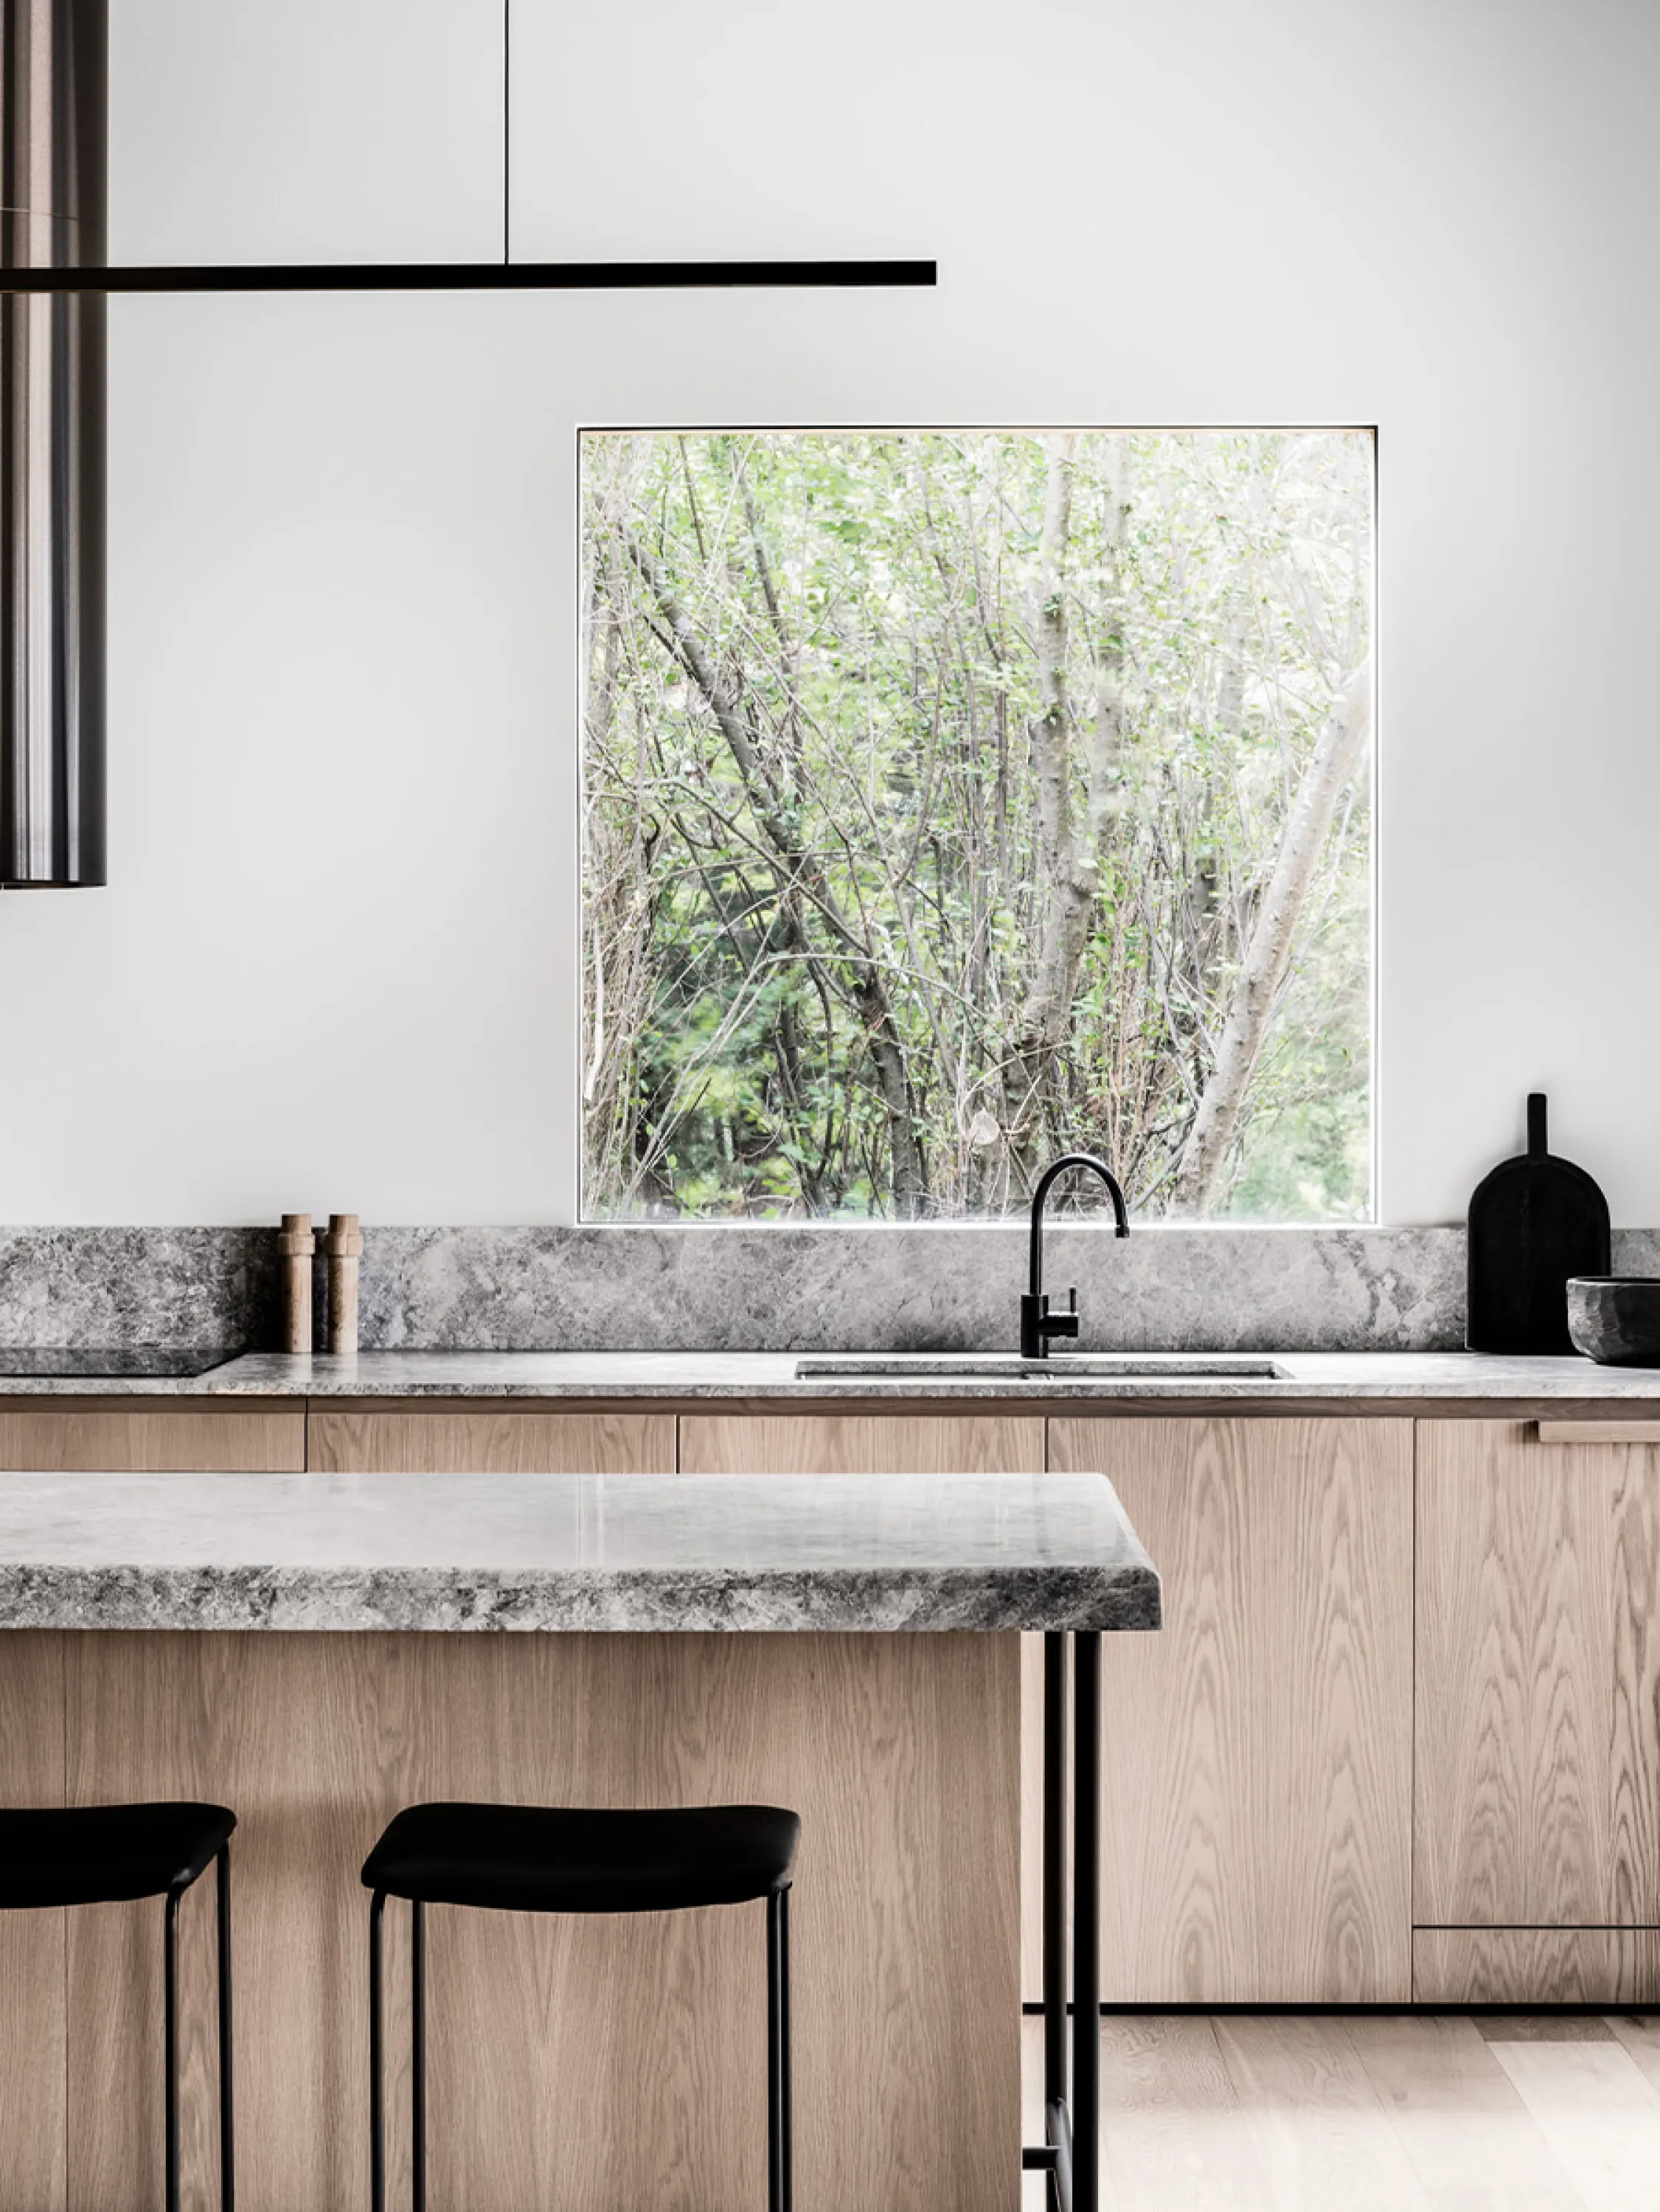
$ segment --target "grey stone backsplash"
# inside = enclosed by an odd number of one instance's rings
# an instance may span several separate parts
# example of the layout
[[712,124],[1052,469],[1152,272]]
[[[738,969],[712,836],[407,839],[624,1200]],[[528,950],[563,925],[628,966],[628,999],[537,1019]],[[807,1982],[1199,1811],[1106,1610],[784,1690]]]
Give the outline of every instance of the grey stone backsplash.
[[[932,1228],[367,1228],[360,1296],[363,1349],[932,1351],[1012,1348],[1028,1256],[1024,1228],[1000,1225]],[[1464,1243],[1462,1228],[1326,1230],[1145,1229],[1120,1242],[1099,1228],[1055,1225],[1047,1238],[1048,1287],[1079,1286],[1085,1350],[1440,1351],[1462,1345]],[[21,1228],[0,1231],[0,1346],[220,1345],[267,1350],[277,1346],[277,1270],[275,1228]],[[1615,1269],[1660,1274],[1660,1230],[1615,1232]]]
[[[1023,1226],[923,1228],[366,1228],[361,1291],[361,1342],[363,1349],[946,1351],[1013,1347],[1028,1253]],[[1047,1240],[1048,1287],[1079,1286],[1085,1350],[1447,1351],[1462,1344],[1464,1250],[1462,1228],[1320,1230],[1145,1229],[1120,1242],[1098,1227],[1054,1225]],[[277,1345],[276,1225],[267,1228],[21,1228],[0,1231],[0,1346]],[[1623,1272],[1660,1272],[1660,1230],[1616,1232],[1614,1265]]]

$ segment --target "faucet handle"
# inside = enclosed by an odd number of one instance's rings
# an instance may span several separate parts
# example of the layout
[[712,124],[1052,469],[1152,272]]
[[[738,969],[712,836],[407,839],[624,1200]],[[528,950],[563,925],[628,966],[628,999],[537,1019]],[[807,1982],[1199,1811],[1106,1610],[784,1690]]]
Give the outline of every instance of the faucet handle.
[[1067,1311],[1075,1316],[1078,1311],[1078,1292],[1076,1285],[1070,1287],[1067,1294],[1068,1299]]

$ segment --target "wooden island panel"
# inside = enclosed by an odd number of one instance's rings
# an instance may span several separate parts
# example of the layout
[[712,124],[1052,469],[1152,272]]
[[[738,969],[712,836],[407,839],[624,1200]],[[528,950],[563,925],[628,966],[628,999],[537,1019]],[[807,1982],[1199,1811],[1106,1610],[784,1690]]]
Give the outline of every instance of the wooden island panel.
[[[66,1913],[59,1909],[0,1912],[0,2212],[64,2212],[66,2179],[65,1976]],[[64,1801],[64,1638],[57,1632],[0,1635],[0,1804],[19,1808],[60,1807]]]
[[[224,1801],[240,1814],[234,1844],[239,2176],[241,2212],[356,2212],[367,2200],[367,1899],[357,1872],[380,1826],[399,1805],[432,1796],[610,1804],[763,1800],[795,1807],[806,1824],[792,1910],[798,2211],[1018,2212],[1018,1644],[999,1636],[281,1635],[82,1633],[67,1638],[70,1801],[180,1794]],[[581,1920],[429,1911],[431,2202],[455,2212],[639,2212],[642,2205],[738,2206],[764,2202],[764,1924],[760,1905],[688,1915]],[[69,1940],[69,2204],[74,2212],[136,2212],[160,2198],[160,1904],[78,1911]],[[184,1908],[186,2206],[216,2204],[211,1883]],[[392,2203],[407,2202],[407,1908],[388,1905]]]

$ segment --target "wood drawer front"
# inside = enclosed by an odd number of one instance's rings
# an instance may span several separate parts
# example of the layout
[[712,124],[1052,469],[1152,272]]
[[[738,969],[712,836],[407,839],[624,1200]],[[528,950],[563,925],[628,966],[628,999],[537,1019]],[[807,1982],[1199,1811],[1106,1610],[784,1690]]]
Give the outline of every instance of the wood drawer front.
[[1414,1921],[1425,1928],[1625,1928],[1660,1923],[1660,1449],[1652,1445],[1541,1443],[1529,1423],[1468,1420],[1419,1425]]
[[491,1407],[471,1412],[417,1413],[313,1407],[309,1416],[309,1466],[321,1472],[501,1473],[672,1473],[675,1468],[675,1422],[672,1415],[552,1413]]
[[1414,1936],[1414,1999],[1419,2004],[1454,2007],[1491,2003],[1530,2008],[1560,2004],[1602,2007],[1651,2006],[1660,2001],[1660,1929],[1420,1929]]
[[303,1406],[252,1408],[222,1401],[188,1408],[156,1405],[74,1407],[13,1405],[0,1411],[0,1469],[55,1472],[300,1471],[306,1464],[306,1418]]
[[[1164,1626],[1157,1636],[1104,1638],[1104,1999],[1126,2002],[1402,2002],[1411,1996],[1412,1425],[1401,1419],[1051,1419],[1049,1465],[1110,1476],[1164,1581]],[[1037,1897],[1035,1771],[1028,1765],[1025,1892],[1030,1910]],[[1030,1704],[1023,1737],[1031,1759],[1038,1733]]]
[[984,1414],[928,1416],[839,1415],[685,1415],[679,1423],[679,1465],[683,1472],[699,1474],[784,1473],[787,1474],[1043,1472],[1044,1425],[1042,1417]]

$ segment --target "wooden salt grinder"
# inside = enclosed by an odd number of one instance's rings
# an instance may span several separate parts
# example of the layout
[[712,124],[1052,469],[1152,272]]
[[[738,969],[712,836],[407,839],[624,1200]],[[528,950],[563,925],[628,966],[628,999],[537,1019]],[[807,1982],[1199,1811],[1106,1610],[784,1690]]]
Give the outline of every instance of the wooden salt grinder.
[[309,1355],[313,1350],[313,1263],[316,1241],[309,1213],[291,1213],[283,1215],[278,1243],[283,1282],[284,1350],[290,1354]]
[[331,1355],[355,1355],[358,1348],[358,1311],[359,1263],[364,1247],[356,1214],[332,1214],[323,1245],[328,1262],[326,1350]]

